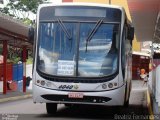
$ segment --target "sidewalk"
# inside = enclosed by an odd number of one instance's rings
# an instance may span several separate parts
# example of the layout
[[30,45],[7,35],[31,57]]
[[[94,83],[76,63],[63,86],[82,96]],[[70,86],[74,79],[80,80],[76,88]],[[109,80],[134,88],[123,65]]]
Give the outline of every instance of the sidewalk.
[[[147,89],[148,85],[144,84],[143,80],[132,80],[132,89],[141,89],[142,90],[142,89]],[[144,84],[144,85],[143,84]]]
[[136,105],[142,105],[146,107],[147,103],[147,91],[148,89],[146,84],[144,85],[143,86],[144,82],[141,80],[132,80],[132,86],[130,100],[130,104],[133,105],[131,104]]
[[13,101],[18,100],[30,98],[32,97],[32,90],[27,90],[26,93],[25,93],[18,91],[8,91],[5,95],[2,93],[0,93],[0,103],[5,102]]

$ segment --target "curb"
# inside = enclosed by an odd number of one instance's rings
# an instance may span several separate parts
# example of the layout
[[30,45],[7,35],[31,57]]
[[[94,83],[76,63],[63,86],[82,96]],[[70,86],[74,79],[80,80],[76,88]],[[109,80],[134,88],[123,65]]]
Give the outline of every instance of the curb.
[[148,88],[146,93],[147,95],[147,105],[149,113],[151,117],[150,120],[154,120],[154,116],[151,103],[151,99]]
[[31,98],[32,96],[32,94],[26,94],[28,95],[24,95],[12,97],[4,98],[0,99],[0,103],[11,101],[21,100],[24,99]]

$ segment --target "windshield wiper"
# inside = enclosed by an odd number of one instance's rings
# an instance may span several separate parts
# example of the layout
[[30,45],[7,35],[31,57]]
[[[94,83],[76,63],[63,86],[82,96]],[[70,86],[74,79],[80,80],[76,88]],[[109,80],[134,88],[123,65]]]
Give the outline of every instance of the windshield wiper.
[[95,33],[98,29],[102,23],[103,21],[103,19],[99,19],[101,20],[98,20],[91,32],[89,34],[86,40],[86,53],[87,51],[88,42],[91,40]]
[[69,40],[73,39],[72,38],[72,37],[69,33],[66,27],[63,23],[61,19],[57,19],[58,22],[64,32]]

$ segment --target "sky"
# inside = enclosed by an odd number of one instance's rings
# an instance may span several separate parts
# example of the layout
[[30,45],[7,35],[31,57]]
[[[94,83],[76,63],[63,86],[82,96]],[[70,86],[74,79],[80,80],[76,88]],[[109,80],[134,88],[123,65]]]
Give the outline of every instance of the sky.
[[63,1],[61,0],[48,0],[55,3],[61,3]]

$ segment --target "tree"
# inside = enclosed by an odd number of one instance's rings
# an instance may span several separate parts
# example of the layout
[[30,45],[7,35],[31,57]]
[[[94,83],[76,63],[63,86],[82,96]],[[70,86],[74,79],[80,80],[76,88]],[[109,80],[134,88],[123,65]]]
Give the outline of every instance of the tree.
[[23,20],[25,23],[30,24],[31,22],[31,20],[29,18],[29,12],[33,12],[31,13],[35,14],[39,5],[40,4],[46,1],[47,0],[10,0],[10,1],[4,8],[0,8],[0,10],[1,12],[16,18],[17,19]]

